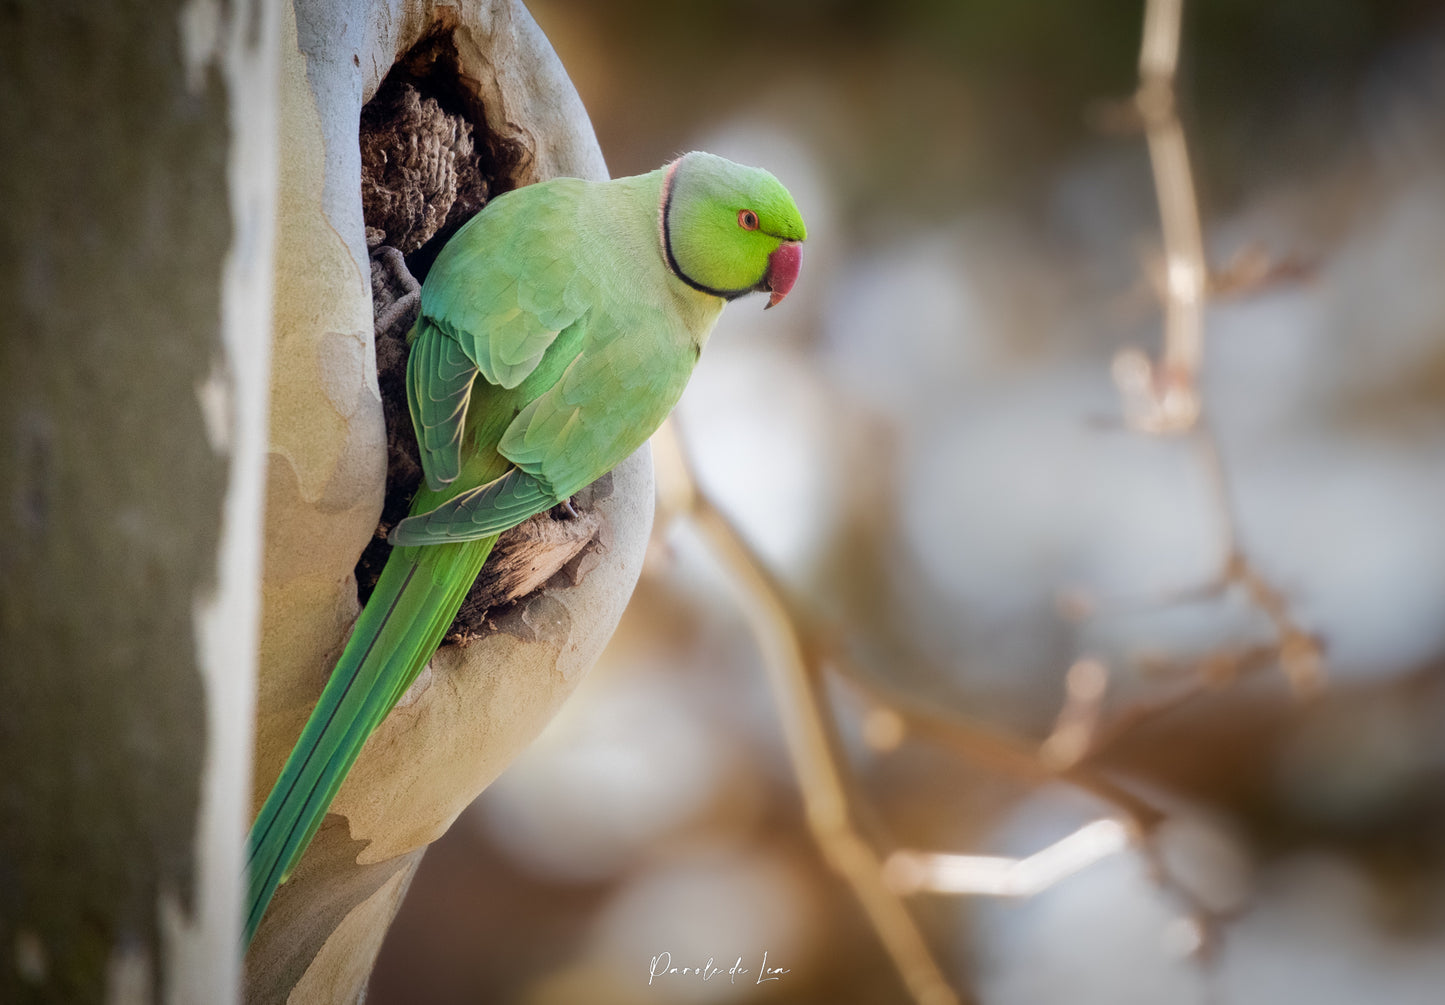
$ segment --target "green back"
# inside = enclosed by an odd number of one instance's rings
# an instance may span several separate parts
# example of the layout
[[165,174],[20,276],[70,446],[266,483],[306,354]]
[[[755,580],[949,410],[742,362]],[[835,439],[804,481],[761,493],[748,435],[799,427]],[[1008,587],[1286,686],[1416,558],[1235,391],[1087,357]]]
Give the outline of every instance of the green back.
[[[561,178],[500,196],[456,234],[433,266],[422,289],[422,320],[457,342],[483,378],[471,384],[467,439],[478,454],[498,453],[546,487],[554,503],[589,484],[643,444],[679,398],[723,301],[692,290],[668,273],[659,242],[663,170],[601,184]],[[478,484],[464,474],[437,496],[437,503]],[[420,391],[438,382],[417,381]],[[448,437],[433,436],[440,449]]]

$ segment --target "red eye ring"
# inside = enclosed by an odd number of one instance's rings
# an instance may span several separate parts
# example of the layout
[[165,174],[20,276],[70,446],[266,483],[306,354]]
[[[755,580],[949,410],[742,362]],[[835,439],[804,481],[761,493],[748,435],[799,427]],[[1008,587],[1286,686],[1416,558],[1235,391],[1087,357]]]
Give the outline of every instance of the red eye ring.
[[759,225],[758,219],[756,213],[749,209],[741,209],[738,214],[738,222],[739,226],[746,230],[752,231],[757,229]]

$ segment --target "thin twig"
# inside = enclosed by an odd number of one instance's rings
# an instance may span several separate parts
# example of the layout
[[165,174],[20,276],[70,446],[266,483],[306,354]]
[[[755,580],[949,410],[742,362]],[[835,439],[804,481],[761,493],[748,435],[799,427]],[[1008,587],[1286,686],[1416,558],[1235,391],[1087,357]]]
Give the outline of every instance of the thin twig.
[[1216,497],[1216,505],[1221,517],[1224,558],[1221,575],[1222,585],[1239,587],[1253,606],[1263,614],[1270,623],[1277,637],[1279,665],[1298,697],[1312,697],[1322,689],[1325,683],[1323,647],[1319,639],[1304,629],[1294,616],[1284,595],[1263,576],[1239,544],[1235,505],[1229,485],[1227,472],[1212,428],[1205,424],[1199,443],[1207,474]]
[[[1278,664],[1280,653],[1276,646],[1258,646],[1236,651],[1212,653],[1191,664],[1189,670],[1173,683],[1126,705],[1099,719],[1079,747],[1071,750],[1074,759],[1059,764],[1061,771],[1070,767],[1088,764],[1144,723],[1163,717],[1206,694],[1234,684],[1242,677]],[[1049,742],[1045,741],[1044,750],[1049,751]]]
[[[1219,578],[1192,594],[1203,597],[1237,587],[1271,624],[1277,640],[1268,662],[1277,662],[1297,695],[1308,696],[1321,689],[1324,677],[1322,645],[1295,620],[1285,596],[1265,578],[1239,545],[1237,513],[1217,439],[1205,418],[1197,382],[1204,349],[1203,310],[1210,283],[1197,198],[1183,127],[1177,113],[1176,96],[1183,0],[1147,0],[1139,56],[1139,83],[1132,103],[1144,125],[1164,242],[1165,276],[1161,291],[1165,314],[1161,362],[1157,365],[1139,350],[1125,350],[1115,358],[1113,372],[1122,397],[1126,422],[1139,431],[1155,434],[1192,433],[1218,514],[1221,557]],[[1098,747],[1106,667],[1086,702],[1069,693],[1045,750],[1068,761],[1079,761]],[[1204,676],[1150,703],[1161,711],[1179,706],[1218,683],[1217,676]],[[1132,715],[1111,721],[1108,732],[1115,735],[1136,717]],[[1225,658],[1201,661],[1201,670],[1229,665],[1229,653]],[[1252,668],[1262,661],[1253,653],[1244,665]]]
[[1067,764],[1041,756],[1037,742],[1020,737],[1001,728],[974,720],[940,705],[916,699],[867,670],[836,646],[822,647],[828,666],[868,699],[899,714],[908,731],[950,749],[967,760],[1014,777],[1031,786],[1062,780],[1109,804],[1124,817],[1139,837],[1147,834],[1166,818],[1165,812],[1144,797],[1124,787],[1083,759]]
[[1145,128],[1164,241],[1164,343],[1159,365],[1139,350],[1124,350],[1115,360],[1113,372],[1125,404],[1126,421],[1135,428],[1154,433],[1182,433],[1192,428],[1201,413],[1197,377],[1202,358],[1203,311],[1208,279],[1198,208],[1183,127],[1177,115],[1175,86],[1182,21],[1182,0],[1149,0],[1146,9],[1139,61],[1140,81],[1133,102]]

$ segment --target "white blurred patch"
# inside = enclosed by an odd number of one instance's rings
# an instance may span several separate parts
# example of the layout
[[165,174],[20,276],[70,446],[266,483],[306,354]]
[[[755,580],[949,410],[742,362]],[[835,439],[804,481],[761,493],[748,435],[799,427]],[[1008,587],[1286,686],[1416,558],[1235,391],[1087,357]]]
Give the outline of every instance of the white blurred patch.
[[[1173,894],[1160,889],[1137,853],[1110,858],[1026,901],[975,901],[976,956],[983,970],[979,997],[992,1005],[1143,1005],[1227,1002],[1231,1005],[1278,1005],[1289,1002],[1334,1005],[1389,1002],[1393,1005],[1435,1004],[1445,983],[1445,930],[1394,932],[1380,924],[1377,896],[1357,869],[1341,858],[1302,853],[1254,874],[1237,838],[1208,817],[1186,812],[1169,822],[1158,837],[1169,875],[1202,904],[1235,917],[1221,928],[1212,964],[1190,959],[1204,934]],[[1064,808],[1056,791],[1026,803],[1006,829],[1006,845],[1016,849],[1058,833]]]
[[692,694],[662,674],[648,673],[610,681],[605,688],[595,688],[587,701],[572,700],[518,760],[480,798],[470,813],[509,856],[529,870],[555,879],[589,881],[612,875],[650,854],[654,843],[700,814],[714,797],[724,771],[725,750],[708,721],[696,712]]
[[1261,570],[1289,597],[1298,621],[1323,635],[1330,672],[1338,680],[1403,672],[1432,657],[1445,643],[1445,625],[1438,613],[1445,608],[1445,522],[1441,521],[1439,500],[1445,496],[1445,450],[1410,451],[1388,442],[1359,439],[1328,432],[1290,440],[1256,442],[1246,451],[1242,445],[1231,457],[1239,508],[1242,543]]
[[[1011,903],[983,902],[973,908],[982,922],[978,927],[983,968],[982,999],[994,1005],[1049,1005],[1063,1001],[1085,1005],[1139,1005],[1203,1003],[1208,1000],[1196,963],[1186,957],[1200,947],[1204,932],[1151,879],[1151,867],[1136,849],[1102,860],[1031,898]],[[1246,904],[1252,885],[1250,865],[1239,839],[1209,816],[1182,809],[1156,834],[1157,845],[1172,881],[1215,910],[1237,911]],[[1073,793],[1054,788],[1025,803],[1004,827],[999,840],[1016,852],[1041,846],[1092,811]],[[1097,822],[1071,832],[1074,840]]]
[[[588,955],[638,987],[637,1000],[645,1000],[650,959],[666,951],[674,966],[701,966],[711,959],[726,970],[741,956],[750,978],[730,981],[727,974],[704,981],[696,977],[669,975],[658,996],[666,1001],[721,1002],[756,999],[761,990],[754,982],[765,951],[771,967],[804,968],[817,909],[790,863],[773,853],[701,848],[656,865],[629,882],[598,915],[588,945]],[[787,975],[767,987],[771,990],[786,989]]]
[[1180,915],[1152,886],[1137,855],[1111,857],[1031,900],[989,901],[977,905],[981,1000],[994,1005],[1130,1005],[1203,1005],[1208,999],[1194,964],[1165,944],[1165,934]]
[[1329,352],[1330,298],[1326,289],[1317,284],[1290,286],[1256,296],[1211,305],[1207,312],[1207,334],[1203,386],[1211,422],[1224,436],[1234,432],[1252,438],[1273,427],[1304,426],[1319,421],[1330,396],[1319,380],[1323,353]]
[[825,319],[825,360],[852,397],[892,416],[931,414],[948,403],[948,390],[962,380],[987,368],[995,352],[991,336],[998,325],[973,283],[963,246],[952,231],[917,234],[906,241],[876,249],[848,261],[831,284]]
[[1393,1005],[1437,1005],[1445,982],[1445,932],[1393,933],[1380,924],[1376,896],[1364,875],[1344,859],[1318,854],[1296,856],[1269,871],[1261,888],[1258,907],[1232,929],[1225,950],[1221,987],[1222,997],[1235,1005],[1276,1005],[1281,1002],[1309,1002],[1313,1005],[1355,1005],[1377,1002]]
[[750,340],[710,345],[679,406],[680,425],[699,483],[735,522],[772,568],[786,574],[807,569],[827,540],[838,511],[839,496],[852,474],[837,470],[845,444],[838,441],[845,428],[837,412],[839,405],[804,357],[777,344]]
[[[1113,400],[1106,375],[1066,371],[1015,380],[957,404],[946,423],[911,443],[899,499],[908,558],[925,577],[940,618],[951,625],[956,644],[980,657],[970,672],[987,673],[1001,687],[1028,687],[1011,675],[1045,656],[1043,632],[1060,624],[1054,602],[1062,591],[1080,586],[1101,597],[1144,598],[1198,585],[1217,572],[1220,558],[1218,531],[1207,485],[1196,458],[1184,444],[1091,427],[1088,416],[1103,414]],[[991,649],[987,637],[1012,636]]]
[[[1091,428],[1086,417],[1107,410],[1110,390],[1081,370],[1019,379],[956,404],[947,422],[912,441],[900,500],[908,558],[927,579],[935,605],[957,614],[949,624],[956,644],[980,656],[973,672],[997,674],[1000,682],[1045,651],[1019,642],[1059,624],[1051,602],[1063,591],[1080,588],[1107,607],[1112,602],[1157,603],[1147,617],[1099,618],[1085,625],[1084,637],[1107,647],[1127,648],[1131,634],[1137,647],[1180,655],[1198,653],[1250,636],[1259,639],[1263,619],[1238,603],[1167,607],[1170,595],[1211,582],[1223,560],[1220,516],[1201,458],[1186,443]],[[1293,428],[1236,430],[1223,444],[1241,543],[1261,571],[1288,598],[1297,621],[1324,638],[1331,672],[1342,678],[1403,672],[1428,660],[1445,645],[1445,533],[1437,501],[1445,496],[1444,442],[1410,444]],[[976,626],[996,634],[1000,625],[1020,637],[993,652]]]

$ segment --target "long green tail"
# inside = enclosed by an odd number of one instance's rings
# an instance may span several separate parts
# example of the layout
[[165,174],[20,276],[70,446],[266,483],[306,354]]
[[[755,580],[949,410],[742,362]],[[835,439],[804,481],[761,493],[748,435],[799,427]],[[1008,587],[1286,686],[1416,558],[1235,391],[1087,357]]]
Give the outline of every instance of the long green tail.
[[473,542],[395,548],[316,705],[251,830],[249,840],[249,886],[245,941],[248,946],[277,887],[287,878],[311,840],[366,741],[418,675],[442,639],[491,550],[495,536]]

